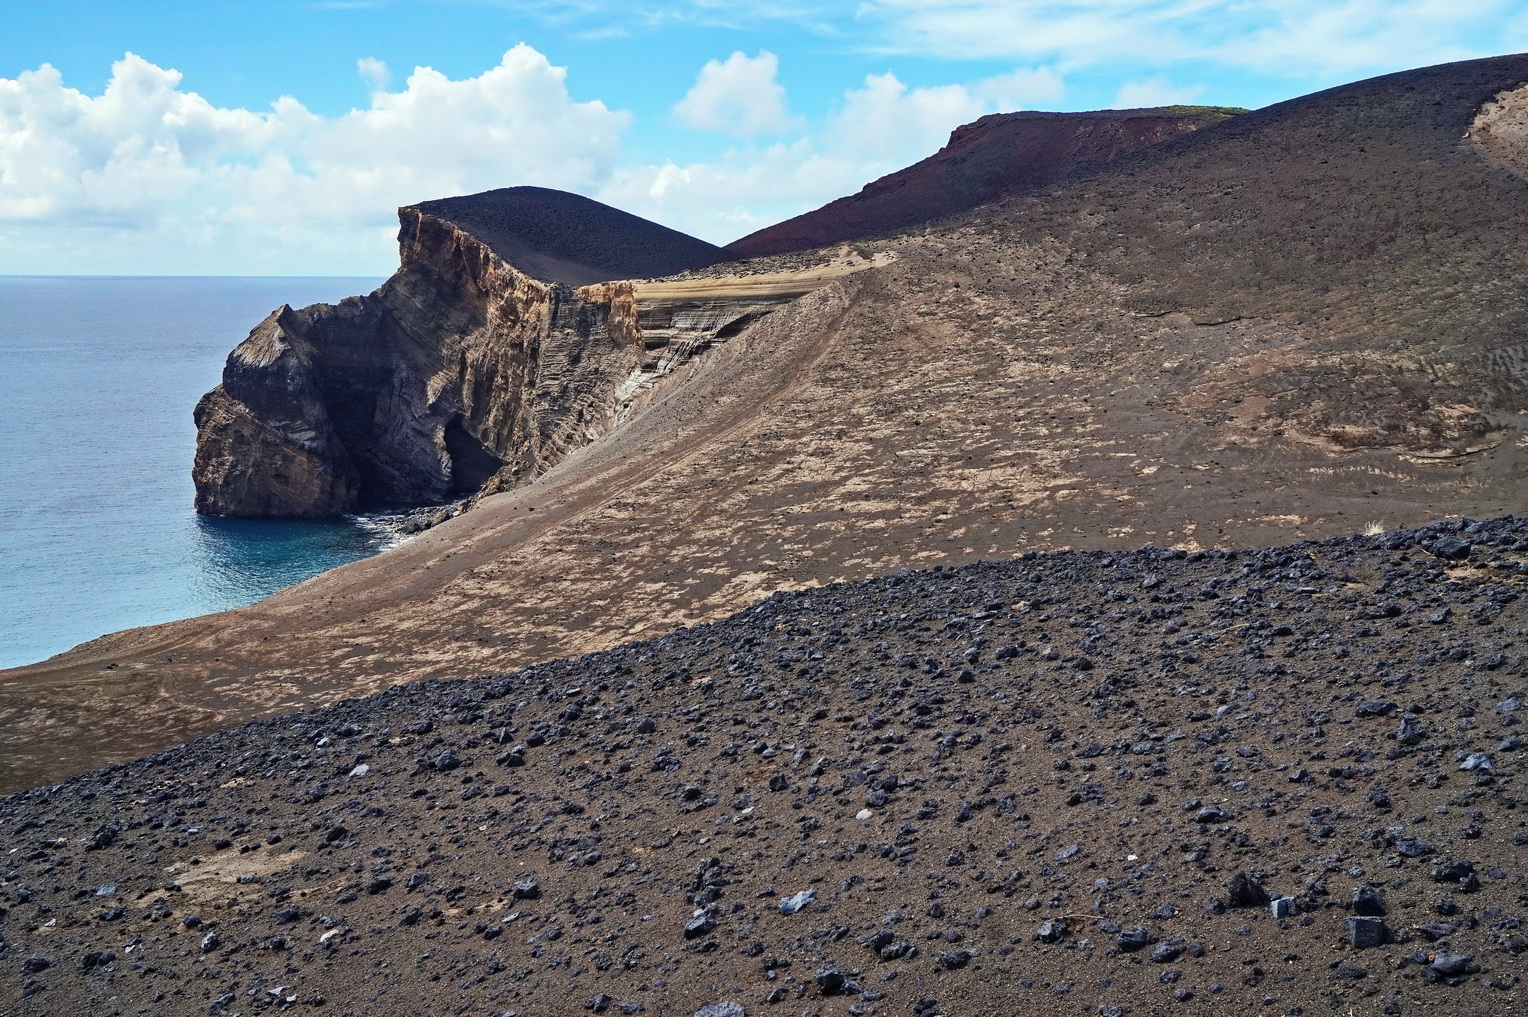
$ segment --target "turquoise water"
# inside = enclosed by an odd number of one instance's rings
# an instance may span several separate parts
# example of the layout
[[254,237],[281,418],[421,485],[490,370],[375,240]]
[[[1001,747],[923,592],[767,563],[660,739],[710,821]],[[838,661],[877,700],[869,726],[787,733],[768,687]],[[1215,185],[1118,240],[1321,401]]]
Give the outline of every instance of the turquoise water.
[[108,632],[247,605],[283,587],[385,548],[395,538],[364,519],[327,523],[211,519],[194,515],[190,475],[195,437],[191,414],[198,397],[218,382],[226,353],[265,315],[284,302],[297,306],[374,290],[377,279],[261,278],[0,278],[0,668],[36,661]]

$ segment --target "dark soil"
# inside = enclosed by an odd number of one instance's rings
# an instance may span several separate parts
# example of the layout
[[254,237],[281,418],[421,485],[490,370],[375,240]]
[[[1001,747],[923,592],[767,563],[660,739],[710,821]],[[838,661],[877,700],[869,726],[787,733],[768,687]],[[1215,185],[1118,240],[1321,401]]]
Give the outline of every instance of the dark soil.
[[322,710],[248,724],[157,755],[0,800],[0,1014],[499,1014],[804,1015],[1508,1013],[1522,992],[1517,964],[1528,948],[1528,812],[1521,808],[1528,524],[1507,518],[1254,551],[1055,552],[777,595],[726,620],[580,658],[470,682],[415,684]]
[[409,207],[454,224],[489,246],[495,253],[526,274],[544,281],[577,286],[608,280],[664,276],[726,260],[730,256],[720,248],[699,239],[582,196],[548,188],[524,186],[497,189],[470,195],[425,201]]
[[1169,107],[1156,109],[1055,113],[1026,111],[988,115],[954,130],[946,146],[929,158],[867,184],[860,192],[736,240],[725,248],[735,257],[752,258],[813,249],[885,235],[961,212],[1006,197],[1035,191],[1071,176],[1097,170],[1128,153],[1246,111],[1214,107]]

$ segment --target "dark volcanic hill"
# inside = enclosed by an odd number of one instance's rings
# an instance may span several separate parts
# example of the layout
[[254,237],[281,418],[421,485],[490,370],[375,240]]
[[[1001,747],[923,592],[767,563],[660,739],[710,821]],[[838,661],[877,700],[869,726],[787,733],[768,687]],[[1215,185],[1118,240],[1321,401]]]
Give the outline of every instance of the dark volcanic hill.
[[579,286],[610,280],[665,276],[727,260],[731,255],[712,244],[577,194],[542,187],[522,186],[496,189],[476,194],[426,201],[406,207],[455,226],[488,246],[495,254],[525,274],[540,281]]
[[1129,153],[1246,111],[1217,107],[1167,107],[1150,109],[1072,113],[1022,112],[991,114],[955,130],[943,150],[920,162],[868,184],[858,193],[754,233],[726,246],[733,257],[756,257],[810,249],[879,236],[958,213],[1009,196],[1036,190],[1065,178],[1095,170]]
[[[398,356],[421,356],[451,383],[409,389],[425,420],[436,489],[453,490],[442,432],[502,449],[514,484],[392,552],[323,575],[242,611],[110,636],[45,663],[0,674],[0,783],[15,789],[175,743],[250,717],[271,716],[412,680],[500,673],[722,617],[775,591],[1044,549],[1263,546],[1446,518],[1519,512],[1528,497],[1528,161],[1528,55],[1435,67],[1356,83],[1225,120],[1122,157],[1103,169],[875,243],[856,262],[802,254],[718,267],[650,284],[605,283],[571,299],[518,273],[459,230],[423,214],[417,261],[383,306]],[[412,341],[444,319],[471,355],[473,384],[463,384],[456,350]],[[288,353],[255,341],[246,359],[255,366]],[[365,422],[364,387],[346,406],[347,427]],[[541,350],[534,363],[512,355],[517,343]],[[388,438],[421,436],[400,425]]]
[[465,1014],[643,1014],[659,1017],[1098,1015],[1505,1015],[1520,1009],[1528,939],[1528,802],[1524,802],[1528,525],[1508,519],[1258,550],[1053,553],[781,594],[722,622],[486,680],[404,686],[326,709],[249,724],[152,757],[0,800],[7,857],[0,875],[0,1011],[8,1015]]

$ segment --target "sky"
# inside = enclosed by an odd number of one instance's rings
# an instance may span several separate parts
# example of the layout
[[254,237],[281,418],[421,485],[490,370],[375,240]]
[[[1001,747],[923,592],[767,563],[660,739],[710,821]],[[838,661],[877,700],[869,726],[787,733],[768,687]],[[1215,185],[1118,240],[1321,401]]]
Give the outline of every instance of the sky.
[[528,183],[578,192],[719,244],[830,201],[938,150],[953,128],[987,113],[1023,109],[1072,110],[1188,103],[1258,107],[1369,76],[1452,60],[1528,50],[1527,0],[269,0],[0,1],[0,274],[223,275],[385,275],[396,266],[396,208],[404,203]]

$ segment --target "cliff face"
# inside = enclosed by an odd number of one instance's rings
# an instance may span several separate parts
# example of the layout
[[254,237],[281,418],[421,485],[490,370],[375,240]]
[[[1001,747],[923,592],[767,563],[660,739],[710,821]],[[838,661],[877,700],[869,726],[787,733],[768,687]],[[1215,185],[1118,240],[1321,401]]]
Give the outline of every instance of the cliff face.
[[1189,108],[1079,114],[1014,113],[986,117],[953,133],[949,145],[932,158],[867,186],[861,193],[737,242],[727,251],[577,195],[540,188],[508,188],[401,208],[400,270],[372,295],[294,310],[285,306],[259,325],[228,358],[223,381],[197,406],[196,509],[217,516],[325,517],[368,508],[438,504],[476,493],[512,489],[613,427],[625,405],[661,376],[810,288],[798,275],[760,289],[705,282],[673,291],[620,281],[703,268],[726,258],[807,249],[889,232],[1038,187],[1228,116],[1220,109]]
[[285,305],[261,322],[228,358],[222,384],[200,400],[194,414],[199,436],[194,469],[197,511],[218,513],[227,505],[238,509],[221,514],[280,516],[322,516],[347,511],[356,503],[360,479],[347,450],[339,441],[315,378],[315,353],[297,313]]
[[194,475],[199,512],[243,516],[329,516],[367,506],[432,504],[471,494],[503,470],[508,481],[536,473],[608,426],[614,390],[643,360],[629,285],[599,285],[580,291],[530,278],[453,224],[411,208],[401,211],[401,269],[374,293],[332,305],[279,309],[230,354],[221,385],[205,396],[195,412],[199,433]]
[[[614,272],[702,265],[715,260],[719,249],[570,194],[560,204],[529,187],[400,209],[400,270],[374,293],[330,305],[278,309],[228,357],[222,383],[197,406],[198,445],[193,473],[198,512],[232,516],[325,517],[367,508],[427,505],[516,487],[615,426],[626,408],[659,378],[832,276],[867,265],[851,260],[815,270],[729,283],[724,276],[657,285],[604,278]],[[577,215],[558,239],[544,221],[565,206]],[[607,228],[608,251],[583,234]],[[562,279],[602,279],[574,289]]]
[[1244,111],[1218,107],[1171,107],[1152,109],[1074,113],[1019,112],[988,115],[956,129],[944,149],[925,160],[870,183],[858,193],[740,239],[726,248],[735,257],[755,257],[817,248],[886,234],[944,217],[1009,196],[1035,190]]

